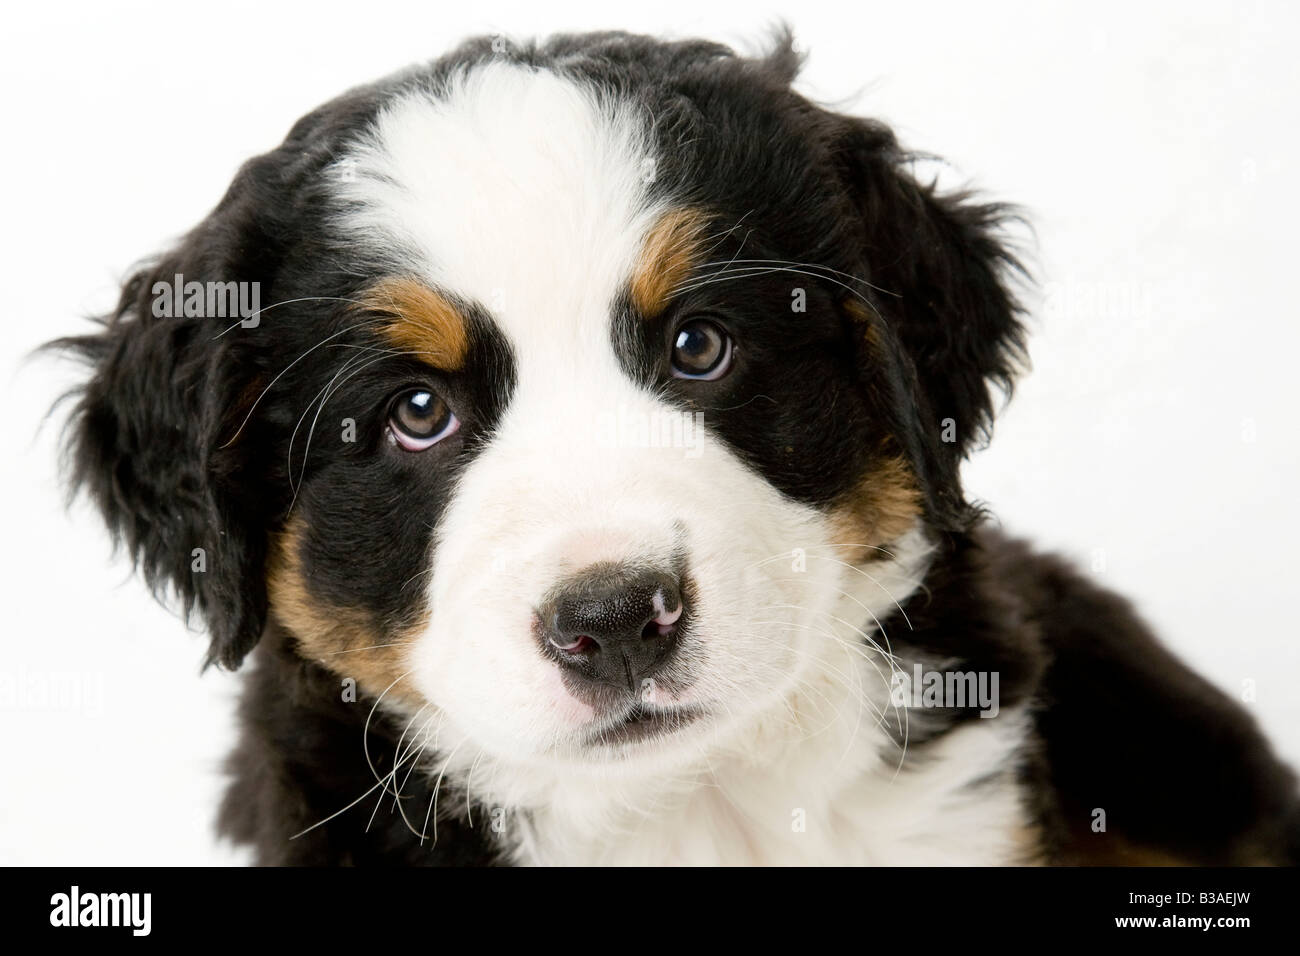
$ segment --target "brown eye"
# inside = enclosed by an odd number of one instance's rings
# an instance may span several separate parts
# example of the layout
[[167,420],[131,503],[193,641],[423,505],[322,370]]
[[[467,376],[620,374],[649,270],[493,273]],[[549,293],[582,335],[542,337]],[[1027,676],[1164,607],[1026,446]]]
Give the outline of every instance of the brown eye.
[[392,405],[389,417],[389,428],[396,442],[407,451],[423,451],[457,431],[460,423],[447,404],[435,393],[426,389],[411,389],[397,396]]
[[671,361],[674,375],[679,378],[701,380],[714,380],[722,377],[730,368],[734,346],[730,337],[718,324],[706,319],[693,319],[683,324],[678,330],[674,338]]

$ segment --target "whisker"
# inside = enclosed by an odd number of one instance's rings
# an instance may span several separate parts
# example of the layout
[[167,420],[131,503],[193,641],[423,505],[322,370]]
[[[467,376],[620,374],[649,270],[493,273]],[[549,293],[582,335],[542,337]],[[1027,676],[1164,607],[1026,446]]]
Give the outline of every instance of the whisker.
[[259,309],[251,315],[238,321],[232,325],[224,329],[209,341],[214,341],[246,322],[254,317],[259,317],[270,310],[279,306],[312,301],[334,301],[348,303],[362,307],[364,303],[345,297],[323,296],[307,296],[288,300],[282,300]]
[[409,646],[418,642],[412,641],[398,641],[347,649],[340,651],[331,652],[322,656],[321,659],[339,656],[364,651],[397,646]]
[[365,799],[376,789],[384,785],[386,778],[371,786],[367,791],[346,806],[320,821],[293,835],[289,839],[296,839],[301,836],[339,816],[358,804]]
[[[710,253],[715,249],[728,237],[733,234],[750,215],[757,210],[752,208],[745,213],[729,228],[710,237],[706,237],[705,241],[716,240],[710,248],[706,251]],[[743,249],[744,242],[743,239],[740,245]]]
[[292,835],[289,839],[296,839],[338,817],[359,804],[378,788],[385,787],[389,778],[393,777],[398,768],[396,764],[393,771],[381,778],[377,777],[376,783],[354,800],[342,808],[308,827]]
[[[457,753],[466,741],[462,741],[451,752],[444,763],[435,783],[434,790],[429,812],[432,813],[433,835],[430,850],[437,846],[438,832],[437,802],[442,782],[447,769]],[[427,812],[424,826],[426,830],[429,822],[429,813]],[[423,835],[420,842],[423,843]]]
[[316,419],[329,396],[331,387],[341,374],[354,364],[362,360],[355,356],[348,359],[335,374],[316,394],[307,404],[294,427],[288,445],[286,468],[293,495],[288,509],[291,513],[306,472],[307,458],[310,442],[310,434],[303,455],[303,465],[297,484],[293,480],[292,456],[297,434],[312,404],[320,400],[320,404],[317,409],[317,416],[313,419],[312,430],[314,431]]
[[472,830],[474,826],[472,812],[472,802],[471,798],[473,774],[479,763],[485,754],[485,748],[480,747],[479,751],[471,765],[465,783],[465,806],[468,824]]
[[329,342],[343,335],[376,323],[382,320],[378,317],[373,317],[364,321],[337,331],[318,342],[306,350],[282,369],[260,393],[250,407],[240,425],[231,438],[220,447],[229,447],[240,435],[262,400],[269,392],[288,371],[317,349],[325,345]]
[[[811,631],[813,634],[827,638],[843,644],[843,639],[809,625],[783,621],[755,621],[754,625],[798,628],[796,629]],[[755,634],[753,636],[763,640],[768,640],[780,646],[788,648],[792,651],[798,653],[797,649],[774,639]],[[869,658],[867,662],[872,665],[877,675],[886,686],[891,686]],[[849,686],[847,682],[847,675],[837,668],[831,668],[836,674],[845,679],[845,687]],[[884,712],[878,710],[872,705],[873,710],[883,721],[885,717]]]
[[[808,276],[829,282],[841,288],[858,299],[874,314],[879,318],[879,312],[874,303],[857,289],[832,275],[813,271],[807,268],[797,268],[797,264],[762,266],[756,265],[721,269],[703,276],[685,280],[673,289],[670,294],[676,296],[692,292],[709,285],[745,278],[753,278],[783,272]],[[886,294],[895,295],[887,290],[877,290]],[[853,277],[857,281],[870,285],[863,280]]]
[[381,779],[378,771],[370,754],[368,743],[368,732],[371,721],[385,695],[399,682],[413,672],[412,668],[399,676],[388,685],[375,701],[367,715],[363,728],[363,750],[367,763],[376,779]]
[[[395,762],[401,762],[404,755],[408,754],[419,746],[418,736],[413,737],[410,747],[403,751],[403,744],[411,726],[431,704],[427,703],[419,708],[406,724],[400,736],[395,749]],[[394,806],[399,800],[411,773],[418,764],[418,760],[412,762],[411,767],[394,794]],[[431,715],[430,719],[437,714]]]
[[[415,829],[410,820],[406,815],[405,809],[395,797],[394,807],[401,817],[404,824],[411,833],[423,838],[423,833]],[[435,713],[428,718],[421,726],[418,736],[422,738],[428,726],[436,717],[441,718],[441,714]],[[399,789],[404,789],[406,781],[419,764],[419,757],[412,764]],[[419,747],[419,756],[423,756],[427,749],[423,742],[413,739],[412,747]],[[439,719],[439,726],[441,726],[441,719]]]
[[[902,295],[880,287],[860,277],[822,264],[773,259],[733,259],[727,264],[754,265],[766,266],[775,265],[793,266],[822,271],[837,275],[861,284],[875,291],[901,299]],[[703,269],[721,265],[720,262],[702,264],[696,268]]]

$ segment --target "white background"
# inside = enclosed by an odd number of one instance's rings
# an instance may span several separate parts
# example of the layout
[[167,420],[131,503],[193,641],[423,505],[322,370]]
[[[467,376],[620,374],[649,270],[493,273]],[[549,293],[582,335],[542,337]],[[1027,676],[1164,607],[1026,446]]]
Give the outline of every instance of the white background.
[[[596,27],[708,37],[747,46],[783,16],[810,55],[801,88],[817,98],[892,122],[906,143],[947,157],[946,181],[975,183],[991,195],[1024,204],[1037,228],[1032,371],[1001,418],[993,445],[968,467],[969,489],[990,503],[1008,528],[1070,555],[1129,597],[1183,657],[1235,697],[1253,680],[1258,698],[1249,706],[1290,761],[1300,764],[1300,651],[1294,619],[1298,509],[1296,244],[1298,119],[1294,44],[1300,20],[1291,4],[995,4],[654,2],[620,9],[608,3],[366,3],[212,4],[204,14],[175,3],[116,10],[24,4],[8,12],[1,71],[4,208],[0,375],[6,421],[0,506],[3,510],[0,737],[0,863],[225,863],[242,858],[210,835],[238,677],[198,671],[204,642],[146,596],[84,505],[64,512],[55,464],[56,426],[37,434],[41,417],[73,369],[20,358],[44,339],[85,328],[80,318],[108,307],[128,266],[192,226],[217,201],[240,161],[275,145],[298,116],[348,87],[439,54],[470,33],[499,32],[517,36]],[[30,689],[61,681],[83,689],[79,706],[43,703]]]

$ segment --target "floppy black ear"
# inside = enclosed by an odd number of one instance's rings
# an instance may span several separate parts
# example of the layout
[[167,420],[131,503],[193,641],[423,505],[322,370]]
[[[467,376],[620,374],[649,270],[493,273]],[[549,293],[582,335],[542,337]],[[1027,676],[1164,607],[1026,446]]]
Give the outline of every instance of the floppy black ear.
[[[281,146],[244,164],[217,208],[170,253],[134,274],[125,285],[118,305],[95,334],[53,341],[48,348],[74,353],[90,363],[93,376],[81,390],[70,424],[70,462],[74,486],[90,493],[152,587],[179,595],[187,611],[198,608],[212,633],[208,661],[235,668],[261,635],[267,607],[264,566],[267,533],[287,506],[288,485],[277,443],[291,427],[257,401],[284,368],[270,342],[300,317],[290,308],[276,309],[271,320],[247,314],[252,306],[267,311],[279,304],[327,298],[316,281],[298,289],[286,286],[296,263],[328,260],[320,221],[328,202],[327,168],[338,157],[338,144],[374,112],[383,90],[377,85],[354,90],[299,119]],[[191,309],[190,283],[201,285],[203,306]],[[180,307],[175,296],[177,282],[183,282]],[[172,294],[170,310],[159,300]]]
[[91,378],[80,390],[68,428],[68,457],[74,489],[87,491],[102,512],[115,540],[124,544],[154,592],[178,594],[187,613],[197,607],[212,634],[208,660],[234,668],[261,635],[266,603],[262,571],[263,531],[231,477],[250,468],[243,446],[221,447],[234,431],[230,412],[240,406],[242,384],[212,321],[202,317],[154,315],[155,289],[183,274],[185,281],[203,281],[214,274],[194,256],[205,239],[195,236],[178,252],[135,274],[125,285],[117,309],[103,320],[99,333],[60,340],[51,345],[82,357],[93,367]]
[[91,365],[91,377],[79,391],[68,430],[68,461],[74,490],[86,490],[101,510],[116,541],[123,543],[155,593],[179,595],[186,613],[198,609],[212,637],[207,662],[234,668],[259,639],[267,610],[263,566],[266,530],[274,503],[264,481],[260,426],[240,427],[265,378],[250,360],[249,343],[261,318],[251,308],[267,305],[278,256],[268,222],[277,207],[265,190],[284,165],[272,153],[246,164],[218,208],[170,253],[136,272],[124,285],[118,305],[93,334],[57,340],[46,347],[76,355]]
[[1019,218],[1010,206],[978,202],[966,193],[944,195],[917,181],[910,169],[912,156],[900,148],[891,130],[876,122],[838,117],[837,150],[861,228],[863,272],[880,291],[871,296],[886,332],[898,346],[912,384],[914,416],[907,442],[924,458],[942,510],[958,513],[965,508],[958,473],[961,460],[988,435],[992,423],[995,388],[1010,394],[1014,375],[1024,358],[1024,327],[1007,279],[1024,271],[1003,238],[1005,225]]

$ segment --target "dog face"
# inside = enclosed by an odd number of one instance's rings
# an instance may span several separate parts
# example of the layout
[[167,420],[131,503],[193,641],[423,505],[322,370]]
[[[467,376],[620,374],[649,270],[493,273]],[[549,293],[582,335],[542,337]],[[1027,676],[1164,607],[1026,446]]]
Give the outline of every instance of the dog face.
[[[65,342],[95,363],[74,430],[77,471],[155,585],[172,585],[208,619],[214,661],[234,667],[268,629],[287,635],[302,656],[353,680],[449,753],[511,767],[639,771],[681,761],[784,718],[788,697],[842,684],[864,621],[884,619],[924,566],[925,529],[959,527],[969,519],[956,469],[989,420],[991,383],[1007,383],[1021,328],[999,274],[1011,261],[991,233],[1003,212],[919,186],[888,130],[819,109],[790,90],[796,63],[787,39],[768,57],[749,61],[713,45],[598,35],[503,51],[474,42],[431,66],[349,94],[301,120],[280,148],[247,164],[218,208],[175,250],[134,276],[103,333]],[[257,315],[157,314],[168,283],[257,283]]]

